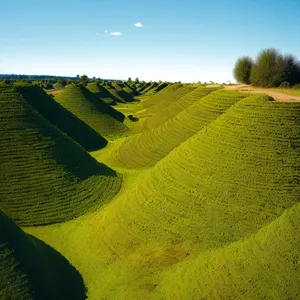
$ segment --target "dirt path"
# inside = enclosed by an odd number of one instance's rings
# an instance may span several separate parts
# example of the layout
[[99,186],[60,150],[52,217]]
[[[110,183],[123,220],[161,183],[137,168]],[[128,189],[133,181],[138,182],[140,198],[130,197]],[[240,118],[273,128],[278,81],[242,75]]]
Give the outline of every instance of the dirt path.
[[274,91],[267,89],[262,89],[253,87],[246,85],[234,85],[232,86],[226,86],[225,89],[234,90],[238,90],[243,92],[254,93],[264,93],[272,97],[277,101],[284,102],[300,102],[300,97],[298,96],[289,95],[279,92]]

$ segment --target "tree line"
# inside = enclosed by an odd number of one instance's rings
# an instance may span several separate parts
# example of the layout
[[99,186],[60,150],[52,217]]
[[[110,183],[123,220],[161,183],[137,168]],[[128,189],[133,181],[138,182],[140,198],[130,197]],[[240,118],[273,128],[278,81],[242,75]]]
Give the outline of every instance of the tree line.
[[296,58],[296,57],[290,54],[282,54],[277,50],[273,48],[265,49],[260,52],[255,60],[248,56],[241,57],[236,61],[233,72],[236,80],[240,83],[249,84],[261,87],[276,87],[289,88],[291,87],[300,88],[300,62]]

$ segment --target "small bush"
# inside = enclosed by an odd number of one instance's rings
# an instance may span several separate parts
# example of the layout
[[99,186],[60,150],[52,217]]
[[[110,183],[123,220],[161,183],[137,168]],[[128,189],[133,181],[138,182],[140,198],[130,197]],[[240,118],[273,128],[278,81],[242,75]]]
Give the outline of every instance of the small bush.
[[290,88],[291,86],[290,82],[286,81],[285,81],[281,83],[279,87],[282,88]]
[[300,83],[296,84],[293,86],[293,89],[300,90]]

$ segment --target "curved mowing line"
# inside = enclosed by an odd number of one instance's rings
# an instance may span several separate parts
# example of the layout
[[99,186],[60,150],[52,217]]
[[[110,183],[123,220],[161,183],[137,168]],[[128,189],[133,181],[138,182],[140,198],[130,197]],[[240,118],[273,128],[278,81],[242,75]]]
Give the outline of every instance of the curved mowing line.
[[85,292],[85,288],[82,277],[76,270],[63,256],[41,241],[31,236],[27,235],[11,220],[0,211],[0,295],[1,299],[43,299],[47,300],[58,299],[86,299]]
[[125,119],[124,115],[114,109],[99,99],[92,93],[85,88],[81,86],[77,86],[72,84],[66,87],[63,92],[62,92],[55,97],[58,103],[59,103],[99,133],[105,137],[109,139],[114,139],[121,136],[130,130],[122,123]]
[[234,243],[224,248],[198,255],[196,258],[188,259],[184,262],[167,269],[159,276],[163,278],[153,297],[159,299],[163,296],[167,299],[239,299],[297,299],[299,295],[299,289],[300,277],[298,264],[300,239],[299,231],[300,221],[300,204],[295,204],[291,209],[287,209],[282,215],[267,226],[259,230],[256,234],[245,240]]
[[111,199],[119,191],[121,184],[121,177],[105,165],[98,163],[81,147],[38,114],[32,108],[19,94],[13,91],[7,91],[0,94],[1,113],[0,124],[0,163],[1,167],[0,178],[0,208],[22,226],[47,224],[63,222],[83,214],[100,206]]
[[[210,250],[229,244],[252,234],[281,215],[284,210],[299,201],[299,173],[300,157],[299,153],[300,137],[300,104],[293,103],[277,103],[270,101],[264,96],[252,96],[241,100],[216,120],[171,152],[142,177],[138,181],[135,188],[118,199],[117,206],[119,216],[112,214],[110,220],[116,230],[106,236],[108,244],[114,245],[115,241],[110,235],[117,234],[119,229],[124,227],[122,239],[125,248],[131,244],[132,236],[138,236],[140,240],[152,240],[162,244],[166,239],[176,238],[197,243],[202,250]],[[128,233],[126,241],[126,230]]]

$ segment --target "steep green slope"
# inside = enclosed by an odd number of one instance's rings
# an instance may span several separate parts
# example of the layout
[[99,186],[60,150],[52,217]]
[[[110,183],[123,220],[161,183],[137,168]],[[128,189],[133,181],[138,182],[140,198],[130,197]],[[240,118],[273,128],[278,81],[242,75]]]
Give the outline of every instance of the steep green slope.
[[116,149],[111,152],[110,164],[118,167],[133,168],[149,167],[153,165],[168,154],[168,153],[218,117],[239,100],[247,96],[247,94],[231,91],[220,90],[216,92],[214,88],[204,88],[200,87],[186,95],[172,105],[173,113],[179,112],[176,116],[166,121],[166,122],[155,128],[133,136],[127,139]]
[[[287,208],[299,201],[299,187],[300,103],[278,103],[269,101],[267,96],[252,96],[241,100],[215,121],[171,152],[142,177],[128,194],[118,202],[117,215],[112,212],[110,221],[123,228],[127,226],[129,235],[137,236],[141,240],[154,239],[163,242],[166,237],[180,237],[200,244],[201,249],[213,249],[236,241],[253,233],[279,216]],[[121,240],[126,240],[124,232]],[[130,213],[130,223],[128,218]]]
[[108,143],[106,139],[82,121],[59,104],[39,87],[37,86],[19,86],[15,89],[21,93],[25,100],[39,113],[46,119],[50,122],[68,135],[79,144],[88,151],[93,151],[105,147]]
[[132,102],[133,100],[133,95],[126,92],[123,88],[124,85],[122,84],[116,83],[118,82],[113,82],[111,85],[117,92],[119,96],[127,102]]
[[184,262],[167,269],[158,279],[162,279],[160,287],[154,292],[153,299],[206,299],[210,300],[219,299],[238,299],[255,300],[266,299],[275,300],[300,299],[300,271],[299,266],[300,244],[300,204],[298,203],[286,211],[277,219],[246,240],[237,242],[220,249],[189,258]]
[[110,93],[108,93],[110,92],[103,87],[103,86],[96,82],[92,82],[94,83],[90,83],[87,85],[87,89],[93,93],[103,101],[108,104],[111,105],[116,105],[116,104],[118,101],[118,99]]
[[182,86],[174,92],[165,97],[159,102],[152,106],[146,110],[146,114],[151,116],[145,120],[142,125],[144,130],[152,129],[158,126],[177,114],[181,110],[183,109],[181,105],[176,106],[176,102],[177,102],[183,97],[190,97],[187,95],[195,89],[195,87],[189,86]]
[[50,300],[59,299],[86,299],[84,283],[80,275],[76,270],[63,256],[41,241],[31,236],[27,235],[10,219],[0,211],[0,299],[9,299],[13,300],[30,299]]
[[268,298],[277,300],[297,298],[299,278],[299,219],[300,103],[274,103],[266,96],[257,95],[240,100],[214,121],[172,151],[151,169],[136,175],[132,172],[126,176],[125,187],[113,202],[100,211],[83,216],[68,223],[46,228],[31,228],[30,231],[52,243],[74,263],[87,280],[90,299],[237,299]]
[[22,226],[54,223],[66,221],[98,207],[112,198],[119,190],[121,183],[121,179],[115,172],[104,165],[96,162],[85,150],[47,121],[30,106],[19,93],[12,90],[7,90],[0,93],[0,163],[1,167],[0,178],[0,208]]
[[153,95],[146,100],[142,102],[140,107],[145,109],[145,108],[147,109],[152,106],[156,104],[163,102],[161,101],[171,96],[177,90],[183,86],[180,84],[173,84],[175,85],[170,85],[156,94],[154,95]]
[[151,83],[148,87],[143,90],[143,94],[147,95],[149,93],[150,96],[152,91],[152,90],[158,86],[158,83],[154,82],[152,83]]
[[95,130],[100,134],[109,139],[113,139],[119,137],[128,132],[128,128],[122,123],[125,118],[123,114],[117,111],[99,99],[92,93],[88,90],[82,86],[77,86],[73,84],[66,87],[63,92],[62,92],[55,97],[58,103],[59,103],[84,122]]
[[114,87],[109,83],[105,83],[104,86],[104,87],[110,94],[114,96],[115,101],[119,103],[126,103],[128,102],[124,99],[122,97]]

